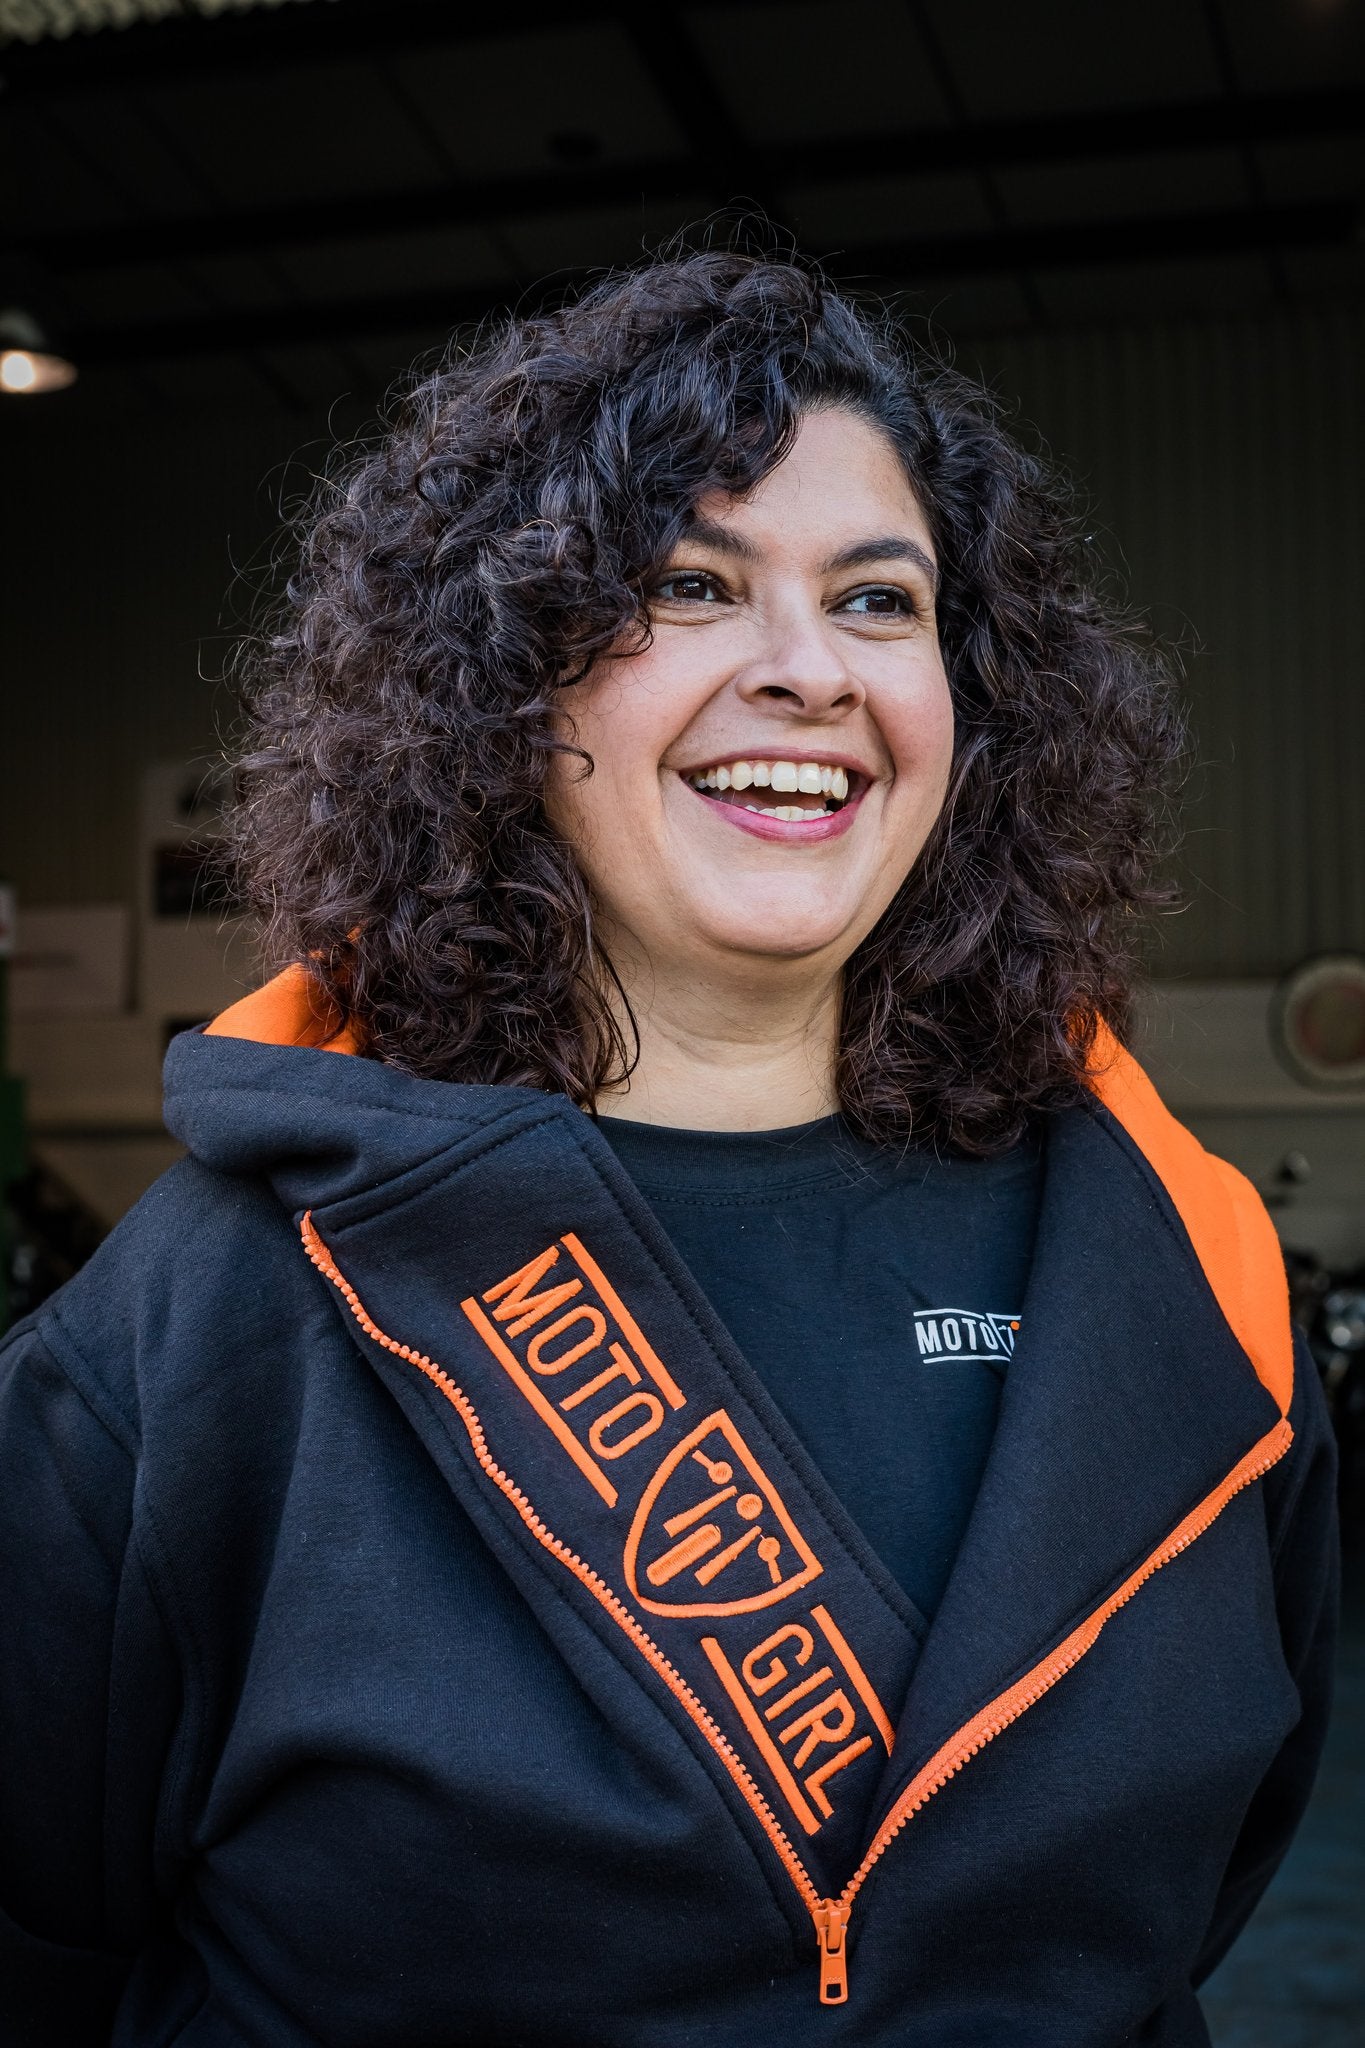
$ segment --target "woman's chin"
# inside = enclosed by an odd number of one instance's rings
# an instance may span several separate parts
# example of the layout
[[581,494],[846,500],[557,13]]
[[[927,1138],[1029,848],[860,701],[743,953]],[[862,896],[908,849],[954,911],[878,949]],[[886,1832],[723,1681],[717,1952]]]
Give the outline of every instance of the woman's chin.
[[764,902],[751,906],[733,902],[699,915],[692,924],[691,943],[686,949],[700,968],[710,961],[718,968],[733,964],[737,956],[774,962],[808,960],[821,956],[837,965],[852,951],[861,935],[861,920],[856,920],[856,906],[845,913],[832,911],[826,905],[814,910],[789,903]]

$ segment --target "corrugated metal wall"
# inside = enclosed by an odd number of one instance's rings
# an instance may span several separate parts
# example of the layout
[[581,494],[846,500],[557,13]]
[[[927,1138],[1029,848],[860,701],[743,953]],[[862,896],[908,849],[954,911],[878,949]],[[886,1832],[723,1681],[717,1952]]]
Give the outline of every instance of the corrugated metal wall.
[[1212,976],[1272,974],[1311,951],[1365,946],[1365,420],[1361,385],[1365,321],[1359,314],[1294,312],[1280,316],[1009,338],[960,352],[964,365],[977,358],[996,391],[1017,402],[1087,489],[1109,554],[1123,567],[1130,592],[1163,631],[1192,641],[1186,682],[1198,761],[1190,790],[1185,866],[1191,906],[1165,927],[1156,970]]
[[[1163,628],[1197,640],[1187,680],[1198,751],[1187,854],[1192,906],[1166,926],[1156,971],[1215,976],[1274,974],[1311,950],[1365,946],[1365,482],[1365,439],[1360,382],[1365,315],[1292,313],[1277,318],[1175,323],[1001,339],[959,350],[964,367],[976,361],[1083,481],[1133,596]],[[5,747],[0,762],[0,857],[31,904],[132,897],[137,780],[146,761],[208,754],[229,701],[202,676],[220,670],[225,644],[214,637],[233,566],[257,555],[282,478],[275,467],[326,429],[279,416],[229,420],[145,418],[78,436],[55,410],[5,433],[6,490],[0,496]]]

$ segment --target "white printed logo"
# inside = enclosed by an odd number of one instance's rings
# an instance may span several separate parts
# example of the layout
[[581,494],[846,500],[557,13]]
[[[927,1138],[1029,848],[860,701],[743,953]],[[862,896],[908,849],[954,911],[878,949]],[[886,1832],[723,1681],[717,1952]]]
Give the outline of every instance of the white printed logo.
[[1019,1316],[954,1309],[916,1311],[913,1317],[920,1358],[938,1356],[960,1362],[1002,1363],[1013,1355],[1020,1321]]

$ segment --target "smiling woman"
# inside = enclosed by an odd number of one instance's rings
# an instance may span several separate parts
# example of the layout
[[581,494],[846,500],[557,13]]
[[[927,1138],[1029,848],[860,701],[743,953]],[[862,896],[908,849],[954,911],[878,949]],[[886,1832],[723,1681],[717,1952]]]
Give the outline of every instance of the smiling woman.
[[784,460],[744,499],[703,499],[659,572],[644,579],[649,630],[645,646],[602,658],[565,697],[566,728],[593,765],[584,777],[575,754],[557,757],[547,805],[594,893],[599,940],[629,1001],[639,1047],[633,1074],[600,1091],[596,1107],[656,1122],[738,1128],[771,1126],[774,1100],[789,1124],[835,1110],[834,1064],[842,968],[905,883],[941,811],[953,752],[953,708],[935,623],[933,539],[898,456],[882,432],[842,405],[803,416]]
[[609,279],[564,311],[508,323],[413,386],[375,447],[338,468],[301,527],[299,567],[272,627],[244,656],[249,716],[237,764],[236,871],[279,972],[167,1056],[167,1120],[190,1152],[0,1360],[0,1970],[6,2036],[51,2048],[677,2047],[896,2048],[1195,2048],[1208,2041],[1194,1991],[1254,1907],[1306,1800],[1322,1738],[1332,1634],[1333,1460],[1315,1375],[1296,1368],[1276,1238],[1251,1189],[1178,1127],[1121,1044],[1176,729],[1162,660],[1097,587],[1061,487],[1001,429],[989,399],[791,264],[704,254]]
[[[509,323],[410,389],[378,447],[337,471],[300,524],[301,561],[283,617],[243,658],[254,718],[239,761],[238,878],[276,960],[303,960],[376,1058],[419,1076],[548,1086],[606,1108],[636,1066],[634,1115],[649,1081],[639,938],[603,893],[606,867],[659,917],[677,898],[765,929],[764,955],[815,952],[807,972],[751,961],[741,970],[745,1039],[761,992],[767,1038],[801,985],[838,1009],[824,1094],[863,1136],[993,1151],[1018,1139],[1030,1111],[1076,1099],[1097,1029],[1124,1029],[1140,909],[1164,897],[1151,878],[1179,731],[1163,660],[1101,587],[1063,487],[1001,427],[988,396],[793,266],[706,254],[607,280],[563,312]],[[767,804],[712,824],[660,765],[672,771],[728,767],[730,759],[840,767],[863,782],[835,823],[769,817],[805,804]],[[720,1124],[751,1121],[743,1083],[719,1098],[706,1090]],[[743,1054],[714,1040],[706,1062],[727,1072]],[[668,955],[690,977],[688,921]]]

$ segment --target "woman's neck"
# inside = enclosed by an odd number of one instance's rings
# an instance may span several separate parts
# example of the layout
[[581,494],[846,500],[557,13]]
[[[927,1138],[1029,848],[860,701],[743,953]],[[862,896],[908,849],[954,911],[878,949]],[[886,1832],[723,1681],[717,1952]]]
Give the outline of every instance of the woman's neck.
[[[596,1105],[599,1115],[683,1129],[737,1131],[788,1128],[830,1115],[839,1107],[834,1085],[841,993],[839,978],[812,985],[809,979],[780,971],[770,978],[745,977],[734,984],[710,975],[663,986],[654,974],[622,975],[639,1039],[639,1058],[626,1084],[603,1093]],[[621,1016],[630,1043],[630,1023]]]

